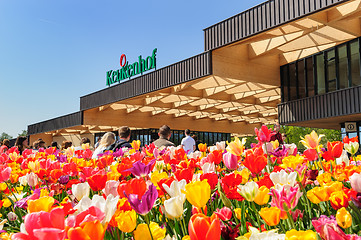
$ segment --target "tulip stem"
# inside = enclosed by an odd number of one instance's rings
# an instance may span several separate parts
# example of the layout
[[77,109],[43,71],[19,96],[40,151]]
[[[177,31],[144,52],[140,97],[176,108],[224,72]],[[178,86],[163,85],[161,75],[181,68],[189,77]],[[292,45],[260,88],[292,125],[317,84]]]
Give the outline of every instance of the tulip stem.
[[290,224],[292,229],[296,229],[294,221],[292,217],[288,211],[286,211]]
[[182,218],[181,223],[183,224],[184,232],[184,236],[188,235],[188,234],[185,222],[184,218]]
[[149,225],[150,225],[148,214],[145,215],[145,219],[150,235],[152,240],[154,240],[151,230]]
[[14,197],[17,203],[18,200],[16,196],[11,189],[12,188],[8,185],[7,181],[4,181],[6,184],[8,188]]
[[252,205],[256,216],[257,218],[258,226],[261,232],[261,226],[259,213],[258,213],[254,202],[252,200]]

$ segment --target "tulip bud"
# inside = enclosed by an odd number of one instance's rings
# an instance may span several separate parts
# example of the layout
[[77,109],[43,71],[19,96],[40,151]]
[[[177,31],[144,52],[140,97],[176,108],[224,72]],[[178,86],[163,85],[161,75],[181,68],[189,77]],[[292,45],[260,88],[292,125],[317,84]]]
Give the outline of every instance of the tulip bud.
[[18,216],[13,212],[9,212],[7,215],[9,221],[16,221],[18,218]]
[[352,223],[352,217],[350,213],[343,207],[342,208],[338,210],[336,214],[336,218],[337,224],[341,227],[345,229],[350,227]]
[[252,202],[258,194],[259,190],[259,187],[257,183],[253,182],[248,182],[244,185],[241,185],[239,186],[237,191],[248,201]]
[[28,176],[28,184],[30,187],[34,187],[38,184],[39,180],[38,182],[38,176],[33,172],[31,172]]
[[359,173],[355,173],[348,179],[350,179],[351,185],[352,187],[355,191],[360,193],[361,191],[361,174]]
[[262,205],[263,205],[267,204],[270,198],[269,191],[269,190],[266,186],[262,186],[259,188],[259,192],[256,196],[254,200],[254,202],[261,206]]
[[228,152],[223,155],[223,162],[228,169],[233,170],[237,169],[238,161],[238,160],[237,156],[229,152]]
[[72,187],[72,193],[76,198],[79,202],[84,196],[89,196],[90,191],[90,187],[88,183],[86,181],[85,183],[73,184]]

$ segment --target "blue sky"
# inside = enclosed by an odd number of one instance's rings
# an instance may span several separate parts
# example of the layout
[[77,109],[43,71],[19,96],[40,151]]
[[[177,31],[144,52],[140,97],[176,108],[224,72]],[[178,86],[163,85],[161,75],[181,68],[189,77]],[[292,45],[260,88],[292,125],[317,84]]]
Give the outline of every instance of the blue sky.
[[30,1],[26,0],[12,1],[0,0],[0,133],[5,132],[15,137],[30,124],[78,111],[80,97],[106,87],[105,82],[106,71],[120,68],[119,59],[122,53],[126,54],[128,62],[134,62],[139,55],[148,56],[156,46],[157,50],[157,69],[198,54],[204,51],[203,29],[258,4],[264,1],[259,0],[195,1],[119,1],[111,0],[97,1],[91,0],[85,1],[63,0],[59,1],[39,0]]

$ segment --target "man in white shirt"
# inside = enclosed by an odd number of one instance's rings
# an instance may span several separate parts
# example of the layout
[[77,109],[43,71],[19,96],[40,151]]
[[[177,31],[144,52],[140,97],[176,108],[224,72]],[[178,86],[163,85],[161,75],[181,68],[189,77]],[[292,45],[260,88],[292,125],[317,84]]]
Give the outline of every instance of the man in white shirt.
[[190,130],[188,129],[186,129],[185,132],[186,137],[182,139],[181,143],[182,147],[187,154],[189,154],[194,152],[196,148],[195,144],[196,144],[194,139],[190,136]]

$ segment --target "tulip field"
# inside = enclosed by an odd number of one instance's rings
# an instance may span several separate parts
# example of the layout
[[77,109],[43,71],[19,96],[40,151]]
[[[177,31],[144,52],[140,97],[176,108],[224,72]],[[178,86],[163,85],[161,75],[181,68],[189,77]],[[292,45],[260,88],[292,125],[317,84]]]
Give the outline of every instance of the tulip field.
[[157,148],[152,144],[141,147],[140,141],[133,141],[131,149],[123,148],[115,152],[107,151],[94,159],[88,145],[83,145],[80,151],[71,147],[62,152],[54,148],[35,150],[27,149],[20,155],[15,147],[0,155],[0,238],[19,240],[37,239],[56,240],[67,239],[74,240],[121,239],[150,240],[172,239],[177,240],[261,239],[352,240],[361,239],[361,155],[357,155],[359,144],[358,139],[345,137],[343,141],[328,142],[326,147],[319,144],[322,136],[313,131],[301,141],[307,150],[299,152],[295,144],[280,145],[278,141],[270,142],[273,131],[264,126],[255,131],[258,142],[249,149],[245,148],[245,139],[236,138],[230,142],[220,142],[213,146],[200,145],[198,151],[187,155],[181,147]]

